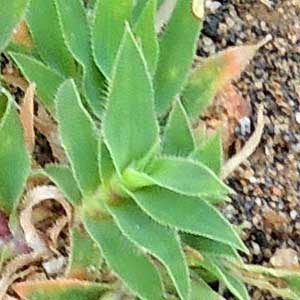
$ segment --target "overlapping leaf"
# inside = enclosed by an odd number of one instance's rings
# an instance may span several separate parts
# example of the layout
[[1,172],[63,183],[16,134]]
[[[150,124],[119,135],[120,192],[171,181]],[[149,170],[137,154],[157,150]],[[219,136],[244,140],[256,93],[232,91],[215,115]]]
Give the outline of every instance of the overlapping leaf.
[[237,260],[239,261],[241,260],[236,250],[234,249],[230,246],[226,244],[218,242],[218,241],[199,236],[197,236],[189,234],[182,234],[182,240],[191,247],[199,252],[208,256],[216,257],[220,257]]
[[163,153],[168,155],[183,156],[181,157],[188,156],[194,149],[194,139],[193,134],[189,120],[185,111],[180,101],[178,99],[174,104],[173,108],[169,116],[167,124],[165,128],[164,136],[163,141]]
[[159,187],[148,187],[133,193],[134,199],[149,215],[162,224],[177,228],[183,231],[191,233],[215,240],[226,244],[242,251],[247,252],[247,250],[235,231],[225,218],[212,206],[205,201],[198,198],[179,194]]
[[114,165],[108,149],[104,142],[100,140],[99,145],[99,150],[98,157],[99,169],[101,181],[104,185],[109,182],[115,171]]
[[192,287],[191,300],[225,300],[222,296],[218,294],[208,285],[200,278],[199,278],[192,280]]
[[183,103],[189,115],[193,118],[198,117],[213,100],[214,96],[231,81],[239,77],[240,74],[244,69],[255,54],[259,46],[240,46],[226,50],[204,60],[191,74],[187,84],[183,91],[182,96]]
[[201,21],[194,16],[191,11],[191,0],[177,0],[177,4],[167,27],[160,40],[160,54],[156,73],[154,78],[155,98],[156,109],[159,114],[160,115],[164,114],[175,97],[181,90],[187,79],[189,69],[190,69],[195,54],[196,46],[196,41],[200,31]]
[[64,76],[69,77],[73,77],[76,72],[76,67],[73,58],[67,48],[61,31],[54,1],[35,0],[31,0],[27,16],[27,21],[36,46],[40,55],[44,62],[46,64]]
[[81,193],[79,189],[76,181],[70,168],[66,166],[52,165],[48,165],[44,170],[45,174],[49,177],[51,181],[56,184],[65,195],[68,200],[75,206],[80,205],[82,197]]
[[223,162],[223,156],[222,143],[221,136],[220,134],[216,134],[211,138],[201,144],[192,156],[196,160],[201,162],[211,169],[215,174],[219,176],[220,174]]
[[[155,20],[157,1],[155,0],[149,0],[145,5],[137,21],[134,25],[134,32],[137,36],[137,40],[141,45],[151,75],[154,75],[156,69],[157,61],[158,61],[159,47],[157,37],[155,30]],[[147,30],[144,29],[147,28]]]
[[25,146],[22,126],[11,96],[3,89],[0,92],[5,96],[0,98],[0,107],[2,107],[2,114],[0,111],[0,142],[1,140],[0,152],[0,208],[10,214],[16,206],[19,198],[22,192],[30,170],[30,159]]
[[247,290],[245,286],[239,279],[235,277],[221,265],[218,265],[214,260],[207,257],[205,257],[205,261],[202,264],[202,266],[217,277],[220,281],[224,283],[226,287],[230,290],[230,292],[234,295],[240,300],[250,300],[250,297]]
[[[98,70],[93,62],[92,53],[90,42],[90,31],[85,9],[81,0],[72,0],[68,1],[60,0],[54,0],[56,5],[58,14],[66,44],[72,54],[77,61],[83,68],[83,89],[89,104],[94,113],[98,116],[101,114],[105,100],[105,81],[103,75]],[[76,28],[76,33],[74,33],[74,28]]]
[[[130,164],[145,157],[153,147],[158,138],[158,128],[153,107],[153,92],[150,78],[143,55],[137,44],[129,26],[126,26],[126,30],[120,48],[114,72],[113,78],[111,82],[110,92],[107,110],[103,122],[103,130],[104,140],[110,152],[117,169],[121,172]],[[131,64],[129,69],[128,66],[129,60]]]
[[25,15],[26,8],[28,4],[29,0],[14,0],[8,1],[4,0],[0,0],[0,7],[2,8],[0,14],[0,52],[1,52],[5,49],[8,44],[12,34],[14,30]]
[[146,171],[150,179],[156,184],[182,194],[193,196],[223,196],[225,197],[229,190],[215,174],[202,163],[186,159],[168,157],[166,158],[160,158],[153,161],[151,165]]
[[79,184],[84,195],[90,194],[96,190],[100,183],[98,165],[97,161],[98,155],[98,141],[97,137],[98,133],[93,121],[83,106],[75,84],[72,80],[66,80],[60,87],[56,96],[56,102],[57,118],[59,122],[59,129],[64,147],[69,158],[75,177]]
[[10,52],[10,55],[21,71],[25,77],[29,82],[35,82],[36,86],[37,94],[40,100],[45,106],[49,111],[55,114],[55,107],[54,102],[55,94],[59,86],[63,81],[64,77],[49,67],[45,65],[40,61],[36,59],[26,55],[17,53]]
[[159,276],[155,268],[145,255],[140,251],[128,240],[121,233],[111,218],[104,218],[94,219],[87,216],[85,218],[85,225],[88,231],[99,246],[104,257],[109,265],[114,271],[132,291],[142,299],[149,300],[162,300],[162,290]]
[[95,9],[95,18],[92,31],[92,42],[95,60],[102,73],[108,78],[112,77],[114,63],[116,59],[119,47],[124,31],[125,20],[126,21],[130,20],[133,6],[133,0],[114,1],[106,0],[98,0]]
[[131,200],[125,201],[121,205],[108,207],[110,212],[111,212],[122,232],[131,240],[161,261],[166,268],[176,287],[181,299],[185,300],[189,298],[189,275],[183,252],[181,248],[179,239],[174,231],[153,221]]

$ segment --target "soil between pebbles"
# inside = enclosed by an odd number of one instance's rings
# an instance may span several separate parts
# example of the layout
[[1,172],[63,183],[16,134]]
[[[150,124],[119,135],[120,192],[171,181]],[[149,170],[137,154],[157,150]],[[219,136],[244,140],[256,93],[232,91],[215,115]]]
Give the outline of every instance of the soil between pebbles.
[[[298,259],[300,254],[300,118],[300,0],[293,0],[269,1],[270,7],[259,0],[220,0],[218,1],[206,1],[207,13],[202,34],[199,43],[198,55],[206,57],[226,48],[232,46],[259,42],[269,33],[274,38],[258,52],[255,58],[239,80],[235,85],[243,96],[250,102],[254,113],[250,118],[253,130],[256,123],[255,110],[259,103],[264,103],[264,110],[266,126],[260,145],[252,156],[228,179],[228,183],[237,193],[232,198],[232,203],[224,208],[224,212],[230,221],[241,226],[244,230],[243,238],[252,252],[247,262],[269,266],[271,257],[280,249],[292,249],[298,252]],[[252,288],[251,292],[253,300],[276,299]],[[244,142],[248,137],[241,134],[242,130],[236,129],[236,138]]]

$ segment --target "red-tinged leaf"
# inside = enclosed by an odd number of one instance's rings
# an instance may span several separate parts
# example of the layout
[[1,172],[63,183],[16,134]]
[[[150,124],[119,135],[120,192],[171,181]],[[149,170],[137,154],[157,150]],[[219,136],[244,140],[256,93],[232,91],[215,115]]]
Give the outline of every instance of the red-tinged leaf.
[[67,299],[86,300],[90,300],[99,299],[104,293],[107,289],[104,285],[99,284],[85,281],[74,280],[58,279],[59,280],[36,281],[19,283],[14,286],[14,289],[17,294],[24,299],[29,300],[60,300]]
[[194,118],[201,114],[208,105],[210,105],[215,95],[233,80],[238,78],[243,70],[244,70],[250,61],[255,55],[258,49],[265,43],[269,41],[269,36],[263,41],[255,45],[245,46],[241,46],[230,48],[204,60],[192,73],[182,95],[183,99],[183,103],[190,116]]
[[209,109],[203,114],[201,119],[198,123],[195,135],[198,143],[203,141],[203,136],[206,136],[206,138],[210,138],[217,132],[221,133],[225,157],[227,157],[228,150],[232,145],[235,139],[235,130],[238,125],[240,120],[245,117],[250,115],[251,111],[251,107],[249,102],[239,94],[235,87],[231,84],[229,84],[218,93]]

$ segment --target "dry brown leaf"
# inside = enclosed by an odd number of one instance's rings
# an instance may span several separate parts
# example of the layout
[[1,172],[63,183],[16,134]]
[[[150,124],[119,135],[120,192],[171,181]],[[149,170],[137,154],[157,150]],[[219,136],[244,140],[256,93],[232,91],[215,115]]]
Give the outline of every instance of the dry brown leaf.
[[19,76],[21,75],[14,73],[10,74],[8,73],[4,73],[2,76],[3,80],[8,84],[13,86],[16,87],[20,88],[22,91],[26,91],[28,84],[26,80]]
[[34,83],[30,83],[30,84],[27,89],[22,103],[20,109],[20,119],[23,127],[24,133],[24,138],[26,147],[30,154],[33,152],[35,144],[34,120],[34,101],[35,87],[36,87]]
[[58,202],[63,208],[69,221],[71,222],[72,216],[72,210],[68,202],[64,198],[60,191],[54,186],[40,186],[27,192],[24,199],[24,204],[25,208],[21,211],[20,218],[20,223],[25,235],[25,239],[28,245],[32,248],[35,253],[46,255],[50,253],[49,247],[44,239],[40,235],[35,227],[33,223],[32,216],[32,211],[34,207],[44,201],[49,200],[53,200]]
[[38,109],[37,115],[35,118],[35,126],[39,132],[45,136],[48,141],[52,151],[53,156],[60,162],[63,163],[68,163],[59,135],[57,126],[51,117],[47,112],[42,106],[39,106]]
[[67,216],[62,216],[56,220],[54,226],[49,229],[48,232],[50,238],[49,247],[52,251],[57,253],[58,255],[57,247],[58,249],[58,240],[59,236],[66,225],[71,223],[71,214],[69,217],[69,220]]
[[22,21],[16,29],[13,35],[12,41],[17,44],[26,47],[24,48],[32,49],[33,47],[33,43],[29,33],[28,27],[25,21]]
[[51,276],[52,275],[54,275],[60,273],[61,271],[67,263],[67,258],[61,255],[58,257],[54,257],[47,261],[42,264],[47,274]]
[[257,125],[255,130],[251,137],[249,139],[241,150],[241,151],[234,155],[233,157],[226,161],[222,169],[221,174],[221,178],[224,179],[228,177],[234,170],[248,158],[251,156],[251,155],[255,150],[259,144],[260,143],[264,128],[264,126],[263,105],[260,105],[258,109],[257,116]]
[[35,262],[40,261],[43,257],[39,254],[34,253],[30,253],[30,254],[23,255],[15,258],[13,261],[9,262],[1,273],[0,284],[0,300],[3,300],[10,285],[16,280],[21,277],[25,277],[28,272],[32,272],[32,268],[29,268],[29,271],[24,270],[26,271],[19,273],[18,274],[18,270],[23,269],[24,267],[29,265]]

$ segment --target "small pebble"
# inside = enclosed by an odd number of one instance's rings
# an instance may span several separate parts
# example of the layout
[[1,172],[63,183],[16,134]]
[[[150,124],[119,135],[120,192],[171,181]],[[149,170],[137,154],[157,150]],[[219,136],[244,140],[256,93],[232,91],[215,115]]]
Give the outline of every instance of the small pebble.
[[300,124],[300,112],[296,112],[295,117],[297,123]]

